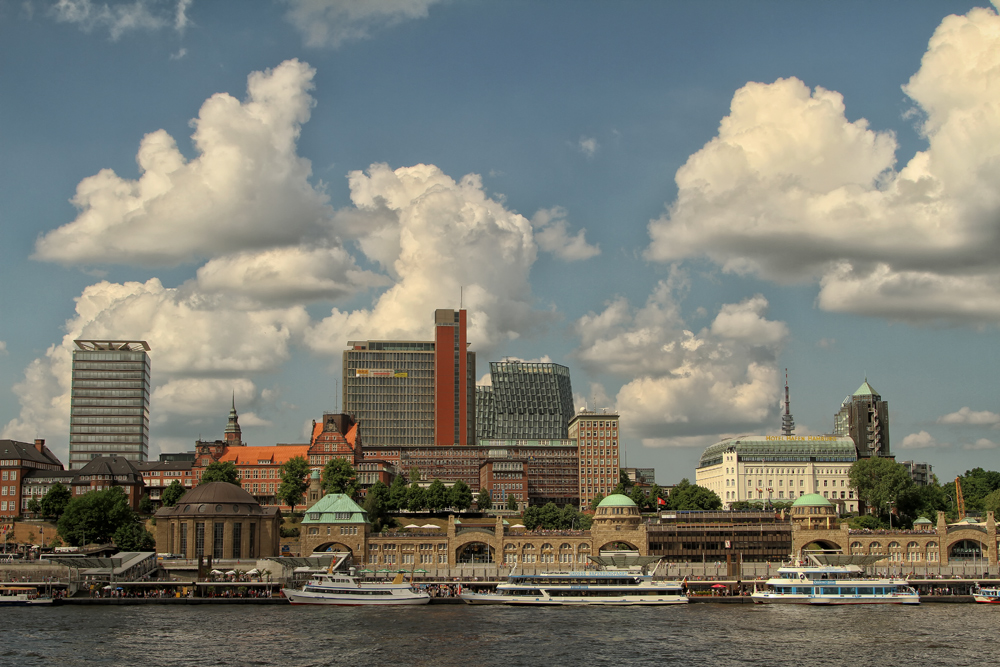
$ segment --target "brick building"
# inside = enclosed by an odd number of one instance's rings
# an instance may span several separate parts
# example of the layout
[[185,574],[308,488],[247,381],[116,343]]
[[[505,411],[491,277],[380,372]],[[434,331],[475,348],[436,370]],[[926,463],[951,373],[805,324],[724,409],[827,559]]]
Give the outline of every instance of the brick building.
[[45,439],[36,439],[33,444],[10,440],[0,440],[0,517],[18,517],[24,510],[22,505],[32,497],[24,490],[41,486],[27,482],[25,478],[36,471],[63,471],[63,465],[45,445]]

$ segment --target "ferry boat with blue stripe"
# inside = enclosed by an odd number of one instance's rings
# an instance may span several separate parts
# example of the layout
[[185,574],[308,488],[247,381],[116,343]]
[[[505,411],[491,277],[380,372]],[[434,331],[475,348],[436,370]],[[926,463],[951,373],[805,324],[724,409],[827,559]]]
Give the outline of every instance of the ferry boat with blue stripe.
[[767,579],[764,590],[758,590],[756,585],[751,597],[754,603],[773,604],[843,605],[852,604],[920,604],[919,594],[904,578],[866,578],[863,565],[856,562],[859,558],[871,560],[871,556],[822,555],[818,556],[810,554],[811,565],[798,564],[779,568],[777,577]]
[[1000,604],[1000,588],[996,587],[991,587],[985,588],[978,586],[972,591],[974,600],[977,603]]

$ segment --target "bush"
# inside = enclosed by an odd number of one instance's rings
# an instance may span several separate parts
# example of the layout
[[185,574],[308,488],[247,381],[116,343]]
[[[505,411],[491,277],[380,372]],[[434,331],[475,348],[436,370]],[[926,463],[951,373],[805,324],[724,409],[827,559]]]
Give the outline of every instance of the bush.
[[287,528],[283,526],[280,529],[280,537],[284,538],[288,538],[299,537],[300,533],[300,528],[296,526],[296,527]]

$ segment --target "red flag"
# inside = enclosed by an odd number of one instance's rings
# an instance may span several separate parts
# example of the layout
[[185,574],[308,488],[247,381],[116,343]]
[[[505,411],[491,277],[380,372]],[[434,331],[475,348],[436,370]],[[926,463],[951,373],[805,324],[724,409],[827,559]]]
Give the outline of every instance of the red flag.
[[657,501],[658,506],[664,506],[668,503],[665,502],[667,501],[662,498],[659,498],[658,496]]

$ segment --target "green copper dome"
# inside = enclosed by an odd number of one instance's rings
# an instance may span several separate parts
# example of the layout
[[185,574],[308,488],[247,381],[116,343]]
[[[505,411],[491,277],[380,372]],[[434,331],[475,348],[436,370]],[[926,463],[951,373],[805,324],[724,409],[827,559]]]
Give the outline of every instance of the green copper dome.
[[603,499],[599,504],[598,507],[636,507],[636,503],[627,496],[622,494],[612,494]]
[[820,495],[815,493],[813,494],[807,494],[796,499],[792,505],[793,507],[802,506],[828,506],[832,507],[832,503],[828,500]]

